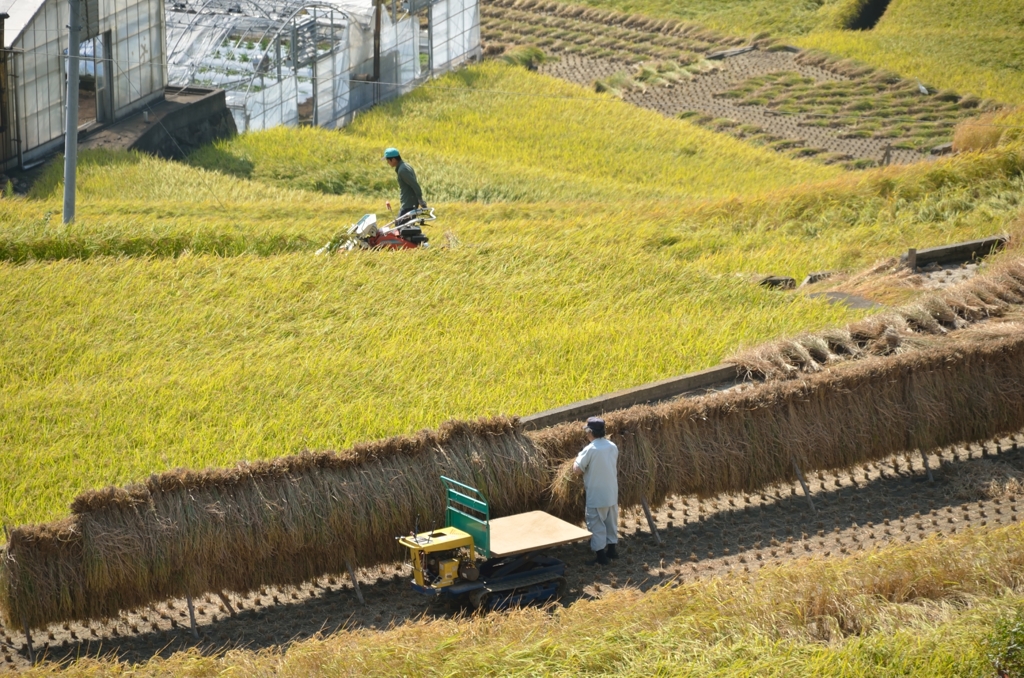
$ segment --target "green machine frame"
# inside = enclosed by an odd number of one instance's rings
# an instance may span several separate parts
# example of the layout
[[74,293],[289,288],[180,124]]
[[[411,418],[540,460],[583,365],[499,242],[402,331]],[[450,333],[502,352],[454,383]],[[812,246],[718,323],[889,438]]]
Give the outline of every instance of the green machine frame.
[[441,475],[446,494],[445,527],[454,527],[468,534],[473,538],[474,546],[484,559],[490,559],[489,518],[489,506],[486,499],[479,490]]

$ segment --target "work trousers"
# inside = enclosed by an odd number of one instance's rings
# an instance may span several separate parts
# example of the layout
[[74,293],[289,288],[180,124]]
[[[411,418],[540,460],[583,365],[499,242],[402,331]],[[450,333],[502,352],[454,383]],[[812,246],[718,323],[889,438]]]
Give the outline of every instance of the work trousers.
[[604,549],[607,544],[617,544],[618,505],[596,508],[586,507],[585,520],[588,530],[592,533],[591,544],[592,550],[597,551]]

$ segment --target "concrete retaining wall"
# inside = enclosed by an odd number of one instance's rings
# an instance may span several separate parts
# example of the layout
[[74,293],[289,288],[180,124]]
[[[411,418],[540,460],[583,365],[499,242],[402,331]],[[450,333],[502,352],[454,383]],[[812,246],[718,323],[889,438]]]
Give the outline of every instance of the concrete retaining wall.
[[152,124],[129,148],[166,158],[180,159],[200,147],[218,139],[231,137],[238,133],[232,116],[226,105],[224,90],[197,90],[176,88],[167,91],[166,100],[174,107],[161,117],[158,124]]

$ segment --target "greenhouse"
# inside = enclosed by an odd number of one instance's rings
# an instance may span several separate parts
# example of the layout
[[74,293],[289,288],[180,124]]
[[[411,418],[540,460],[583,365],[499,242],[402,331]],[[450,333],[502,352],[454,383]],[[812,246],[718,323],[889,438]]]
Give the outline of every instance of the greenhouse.
[[370,0],[198,0],[193,2],[168,0],[166,25],[168,53],[167,77],[171,85],[215,87],[226,90],[226,100],[240,132],[264,129],[280,125],[310,124],[331,128],[343,126],[358,111],[410,90],[432,75],[439,74],[480,55],[479,0],[411,0],[374,3]]
[[[68,44],[69,4],[67,0],[0,0],[0,25],[3,35],[0,56],[0,169],[34,162],[61,148],[65,134],[66,60]],[[163,15],[163,0],[82,0],[81,16],[79,127],[109,122],[128,116],[163,96],[165,85]]]

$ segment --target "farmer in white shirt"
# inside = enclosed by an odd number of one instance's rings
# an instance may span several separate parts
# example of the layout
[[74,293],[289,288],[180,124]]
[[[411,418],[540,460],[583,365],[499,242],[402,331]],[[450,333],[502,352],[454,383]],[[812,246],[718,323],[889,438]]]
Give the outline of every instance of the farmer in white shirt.
[[605,423],[601,418],[591,417],[587,421],[585,430],[590,442],[577,456],[574,463],[574,472],[578,475],[583,475],[586,499],[585,519],[588,530],[592,532],[591,547],[597,558],[588,564],[608,565],[610,558],[616,558],[618,512],[617,499],[617,465],[618,449],[616,445],[605,438]]

